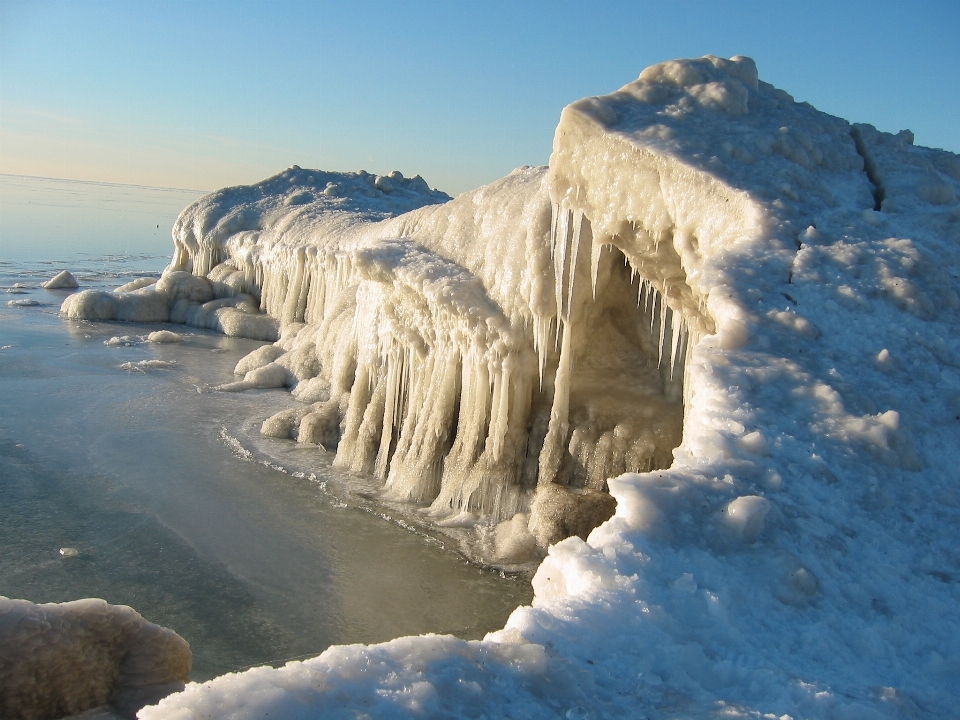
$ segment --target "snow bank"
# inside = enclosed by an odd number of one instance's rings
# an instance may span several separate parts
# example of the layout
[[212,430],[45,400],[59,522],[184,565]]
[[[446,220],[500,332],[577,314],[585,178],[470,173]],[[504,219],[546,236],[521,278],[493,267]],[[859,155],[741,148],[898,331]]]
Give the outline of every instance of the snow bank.
[[[291,170],[253,187],[224,190],[186,209],[175,229],[176,254],[169,275],[188,272],[253,296],[281,324],[278,344],[238,365],[239,387],[283,384],[312,406],[265,422],[265,433],[335,445],[338,466],[382,476],[386,498],[420,503],[439,525],[462,525],[480,517],[499,521],[488,555],[516,558],[553,542],[534,579],[534,606],[516,609],[504,629],[475,644],[427,635],[372,647],[332,648],[315,660],[219,678],[166,699],[141,717],[400,716],[603,717],[885,718],[950,716],[960,704],[960,360],[960,206],[960,158],[914,145],[910,131],[891,135],[824,114],[760,80],[752,59],[708,57],[657,64],[614,94],[581,100],[562,111],[549,168],[527,168],[454,200],[385,219],[375,208],[399,181]],[[301,196],[305,174],[327,184],[317,205],[318,184]]]
[[174,632],[148,622],[129,607],[108,605],[104,600],[88,599],[59,604],[38,604],[0,597],[0,715],[7,720],[56,718],[77,713],[109,703],[123,716],[133,718],[141,707],[183,687],[189,676],[191,656],[188,644]]

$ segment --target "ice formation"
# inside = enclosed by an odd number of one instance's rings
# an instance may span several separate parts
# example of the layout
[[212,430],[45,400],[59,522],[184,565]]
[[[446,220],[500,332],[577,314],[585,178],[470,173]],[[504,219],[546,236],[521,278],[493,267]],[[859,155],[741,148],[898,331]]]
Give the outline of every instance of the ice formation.
[[[148,622],[129,607],[109,605],[101,599],[87,599],[64,603],[37,604],[0,597],[0,716],[7,720],[50,720],[109,704],[125,717],[134,718],[140,708],[184,687],[189,678],[191,654],[188,644],[173,631]],[[65,557],[76,556],[77,550],[63,547],[59,552]]]
[[382,477],[388,499],[424,504],[438,524],[468,514],[504,523],[490,552],[505,561],[521,557],[506,550],[532,547],[523,537],[511,539],[510,530],[535,537],[542,547],[571,534],[583,536],[614,513],[605,479],[626,472],[668,467],[681,436],[683,371],[687,345],[712,327],[701,307],[671,308],[675,279],[638,272],[640,253],[629,259],[633,239],[593,238],[589,219],[553,192],[546,168],[523,168],[499,182],[447,202],[418,179],[315,172],[293,168],[250,188],[233,188],[198,201],[177,220],[175,259],[157,285],[112,293],[88,291],[68,298],[62,309],[70,318],[180,321],[278,342],[238,365],[240,380],[220,386],[224,390],[289,386],[309,407],[266,421],[264,434],[319,444],[336,452],[337,466]]
[[563,109],[548,168],[522,168],[504,179],[440,205],[420,186],[417,210],[384,205],[405,180],[290,169],[256,186],[221,191],[186,209],[175,227],[175,259],[155,290],[69,297],[62,310],[72,317],[132,318],[161,296],[166,317],[229,330],[217,314],[230,303],[235,331],[270,325],[279,340],[237,365],[238,380],[223,389],[288,386],[304,406],[264,422],[264,433],[335,447],[338,466],[382,476],[385,497],[423,504],[438,524],[463,524],[480,515],[497,520],[495,551],[509,557],[555,541],[536,574],[534,606],[517,609],[503,630],[475,643],[428,636],[368,647],[333,648],[311,661],[227,676],[168,698],[142,718],[349,715],[535,717],[689,717],[876,718],[949,716],[960,704],[960,446],[959,157],[914,145],[909,130],[893,135],[827,115],[760,80],[752,59],[708,57],[657,64],[612,95],[584,99]]
[[73,274],[66,270],[63,270],[55,276],[40,286],[46,289],[75,289],[80,286]]

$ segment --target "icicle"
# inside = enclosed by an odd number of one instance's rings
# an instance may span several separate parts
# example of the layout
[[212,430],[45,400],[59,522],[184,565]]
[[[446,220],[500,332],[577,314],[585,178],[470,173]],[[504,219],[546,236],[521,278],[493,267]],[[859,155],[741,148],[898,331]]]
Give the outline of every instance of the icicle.
[[596,300],[597,294],[597,287],[599,267],[602,251],[604,246],[598,243],[594,240],[591,244],[591,265],[592,293],[593,299]]
[[578,211],[574,211],[573,216],[573,227],[570,241],[571,245],[569,255],[570,259],[567,271],[567,301],[565,309],[565,317],[569,320],[572,315],[576,271],[580,245],[583,216],[582,212]]
[[398,367],[401,363],[401,355],[395,345],[390,350],[386,359],[387,393],[380,446],[375,463],[375,474],[380,477],[386,478],[394,432],[400,405],[400,396],[402,392],[402,368]]
[[683,326],[683,321],[675,311],[672,316],[671,329],[672,333],[671,344],[670,369],[670,379],[672,380],[674,376],[675,368],[679,358],[679,350],[681,334]]
[[534,343],[538,356],[538,363],[539,383],[541,390],[543,386],[543,377],[547,361],[547,344],[553,323],[553,318],[545,318],[535,315],[533,319],[534,333]]
[[510,370],[505,361],[498,370],[491,374],[491,379],[493,383],[490,424],[488,434],[488,447],[494,460],[499,461],[502,456],[504,439],[508,429],[509,396]]
[[557,224],[556,233],[553,239],[555,279],[555,295],[558,313],[558,317],[564,317],[563,305],[564,295],[564,284],[569,246],[569,212],[565,207],[561,206]]
[[551,255],[551,259],[555,259],[556,255],[556,248],[558,228],[559,213],[560,209],[558,203],[551,203],[551,228],[550,233],[551,243],[550,247]]
[[648,293],[651,297],[649,312],[650,320],[650,333],[653,334],[656,320],[656,307],[659,300],[659,295],[651,285],[649,289],[653,292]]
[[662,363],[664,352],[664,345],[666,325],[668,318],[668,312],[669,310],[662,295],[660,301],[660,318],[658,352],[658,367],[662,367]]

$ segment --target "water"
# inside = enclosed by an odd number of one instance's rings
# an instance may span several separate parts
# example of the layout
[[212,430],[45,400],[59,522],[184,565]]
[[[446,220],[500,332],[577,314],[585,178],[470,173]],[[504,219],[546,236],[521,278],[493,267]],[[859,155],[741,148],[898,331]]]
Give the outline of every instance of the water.
[[147,255],[168,257],[172,252],[171,229],[181,210],[205,193],[200,191],[87,182],[0,174],[0,258],[9,261],[49,261],[86,260],[115,255],[132,256]]
[[[317,654],[331,644],[381,641],[402,635],[435,632],[474,638],[501,626],[512,609],[532,598],[528,576],[505,576],[467,563],[447,542],[413,530],[368,499],[349,490],[364,484],[330,468],[330,455],[286,441],[260,439],[256,430],[265,417],[294,403],[287,392],[216,393],[208,388],[231,379],[234,364],[259,343],[176,326],[164,326],[185,336],[183,344],[108,346],[103,341],[119,335],[141,336],[162,326],[65,321],[56,312],[66,292],[41,290],[38,283],[67,266],[86,287],[111,288],[137,276],[158,274],[167,261],[167,249],[153,250],[141,209],[170,203],[166,191],[120,188],[136,201],[130,213],[119,210],[97,243],[104,255],[84,254],[80,242],[61,234],[33,251],[19,241],[0,245],[0,595],[52,603],[90,596],[133,607],[150,620],[174,629],[192,644],[195,680],[246,667]],[[8,238],[8,218],[18,212],[0,176],[0,234]],[[170,366],[131,371],[120,366],[148,359],[168,361]],[[71,187],[71,203],[95,220],[96,211],[84,207],[82,188]],[[7,305],[8,299],[40,302],[27,308]],[[96,186],[91,193],[101,199],[115,191]],[[76,548],[77,557],[61,557],[59,548]]]

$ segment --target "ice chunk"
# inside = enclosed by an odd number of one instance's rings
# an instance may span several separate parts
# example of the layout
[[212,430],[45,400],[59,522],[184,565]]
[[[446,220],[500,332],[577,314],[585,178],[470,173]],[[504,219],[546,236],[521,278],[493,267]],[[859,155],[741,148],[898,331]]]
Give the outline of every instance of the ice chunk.
[[73,274],[66,270],[63,270],[52,278],[40,286],[46,289],[75,289],[80,286]]
[[285,352],[282,348],[276,345],[264,345],[251,352],[239,361],[234,371],[234,374],[243,376],[251,371],[269,364],[281,357]]
[[770,509],[770,502],[761,496],[740,496],[729,503],[724,510],[725,518],[727,523],[745,543],[755,542],[764,529],[764,521]]
[[183,340],[182,336],[174,332],[166,330],[150,332],[147,337],[147,342],[154,343],[165,344],[182,342]]
[[140,336],[130,335],[124,335],[120,336],[114,336],[105,341],[104,344],[108,346],[130,346],[139,344],[143,341]]
[[[110,703],[123,717],[134,718],[139,709],[183,688],[189,679],[191,656],[189,645],[173,631],[150,623],[129,607],[109,605],[101,599],[87,599],[64,603],[37,604],[0,597],[0,712],[4,718],[54,718],[74,714]],[[61,553],[68,558],[73,548],[64,548]]]

